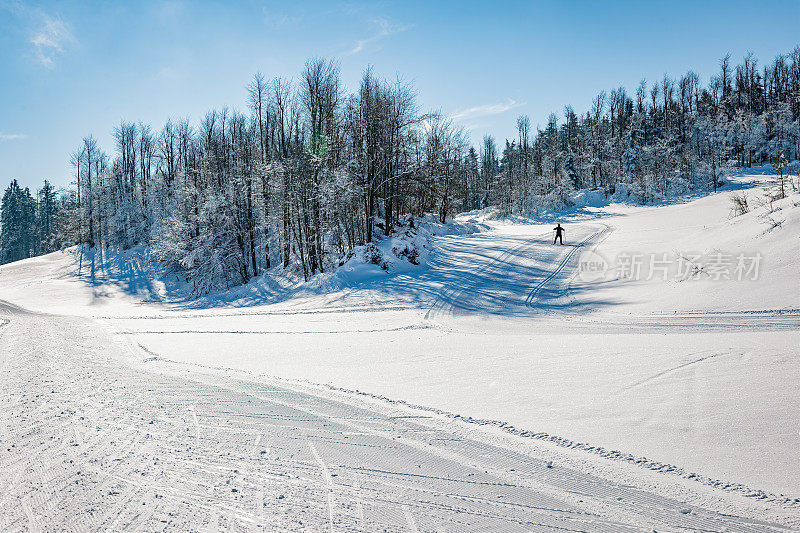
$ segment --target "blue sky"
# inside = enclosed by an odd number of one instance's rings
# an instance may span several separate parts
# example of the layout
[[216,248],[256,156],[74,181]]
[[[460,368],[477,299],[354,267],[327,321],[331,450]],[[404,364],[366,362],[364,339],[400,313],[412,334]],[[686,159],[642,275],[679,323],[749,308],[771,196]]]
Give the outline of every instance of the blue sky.
[[245,108],[247,82],[258,70],[268,78],[275,76],[296,77],[308,57],[321,56],[340,59],[344,84],[352,90],[366,65],[373,65],[378,74],[392,78],[398,75],[414,83],[423,109],[439,109],[453,115],[468,129],[474,144],[487,132],[501,140],[515,135],[515,118],[528,113],[534,125],[544,125],[550,111],[561,115],[565,103],[585,112],[595,93],[622,85],[632,91],[643,76],[652,82],[667,73],[675,77],[692,68],[705,84],[723,54],[730,51],[734,63],[751,50],[762,64],[800,44],[800,0],[761,2],[718,1],[534,2],[379,1],[359,3],[337,2],[186,2],[178,0],[137,2],[27,2],[0,0],[0,187],[13,178],[35,189],[45,177],[61,187],[70,181],[69,154],[85,135],[93,134],[107,151],[112,152],[111,130],[120,120],[145,121],[158,130],[168,117],[189,117],[196,122],[210,108]]

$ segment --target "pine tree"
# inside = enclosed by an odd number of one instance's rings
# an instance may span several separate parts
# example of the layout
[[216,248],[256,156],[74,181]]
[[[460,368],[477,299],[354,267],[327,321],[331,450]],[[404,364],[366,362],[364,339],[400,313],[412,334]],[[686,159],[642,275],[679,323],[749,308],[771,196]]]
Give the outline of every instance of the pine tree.
[[58,215],[57,210],[58,209],[56,191],[46,179],[42,188],[38,191],[38,195],[35,230],[36,230],[37,254],[46,254],[58,249],[59,245],[57,238],[57,221]]
[[17,180],[13,180],[4,193],[0,207],[0,263],[6,263],[23,259],[33,256],[36,251],[35,221],[36,203],[30,192],[29,188],[20,189]]
[[641,131],[635,128],[632,128],[626,132],[626,148],[623,154],[623,165],[624,179],[627,185],[637,192],[643,201],[647,193],[642,174],[642,166]]
[[580,188],[580,177],[576,169],[575,162],[575,158],[574,154],[570,151],[566,155],[564,163],[564,169],[571,183],[574,188]]
[[784,174],[784,170],[788,163],[783,153],[781,155],[773,160],[772,164],[775,174],[770,181],[772,190],[773,190],[772,196],[775,200],[786,198],[787,180],[788,176]]

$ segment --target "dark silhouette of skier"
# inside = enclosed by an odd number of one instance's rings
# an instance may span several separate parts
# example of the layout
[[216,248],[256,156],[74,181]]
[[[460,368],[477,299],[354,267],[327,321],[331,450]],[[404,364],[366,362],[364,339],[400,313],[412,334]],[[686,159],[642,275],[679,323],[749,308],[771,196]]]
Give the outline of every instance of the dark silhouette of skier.
[[556,233],[553,244],[556,244],[556,241],[559,241],[562,246],[563,244],[563,234],[566,230],[558,224],[556,228],[553,229]]

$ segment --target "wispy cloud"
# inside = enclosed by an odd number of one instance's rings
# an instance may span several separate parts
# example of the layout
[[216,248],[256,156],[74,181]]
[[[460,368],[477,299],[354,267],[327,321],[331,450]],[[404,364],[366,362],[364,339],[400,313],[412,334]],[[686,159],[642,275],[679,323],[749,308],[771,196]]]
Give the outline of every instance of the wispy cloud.
[[459,111],[452,115],[453,120],[466,120],[486,116],[501,114],[525,104],[523,102],[519,102],[511,98],[506,98],[508,99],[504,102],[480,105]]
[[291,16],[285,13],[263,7],[262,10],[262,14],[264,17],[265,24],[269,27],[276,29],[293,24],[299,19],[297,17]]
[[25,134],[6,134],[0,133],[0,142],[10,141],[15,140],[20,140],[27,139],[29,135]]
[[10,12],[14,15],[17,16],[23,15],[27,10],[23,3],[19,0],[0,0],[0,7]]
[[355,46],[350,50],[344,53],[344,55],[352,55],[357,54],[369,48],[373,44],[391,35],[406,31],[407,27],[393,24],[386,19],[382,18],[374,19],[374,23],[378,26],[378,31],[372,36],[366,39],[358,40]]
[[35,46],[35,56],[37,61],[44,66],[48,68],[53,68],[56,57],[64,52],[64,48],[67,44],[75,41],[75,38],[64,21],[57,17],[51,17],[42,13],[42,23],[32,39],[29,41]]

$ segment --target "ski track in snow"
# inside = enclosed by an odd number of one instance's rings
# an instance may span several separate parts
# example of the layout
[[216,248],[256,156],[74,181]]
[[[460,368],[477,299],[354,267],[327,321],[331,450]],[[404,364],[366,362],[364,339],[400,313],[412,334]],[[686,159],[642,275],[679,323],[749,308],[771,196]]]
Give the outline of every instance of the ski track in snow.
[[141,353],[127,352],[89,319],[30,313],[12,306],[1,306],[7,322],[0,332],[0,345],[5,371],[0,389],[0,411],[8,423],[0,441],[1,531],[67,530],[184,530],[435,531],[610,531],[679,529],[745,531],[782,530],[780,523],[737,516],[646,491],[572,468],[566,459],[560,464],[457,432],[433,418],[373,410],[280,385],[243,381],[230,374],[159,361],[141,363]]
[[[554,270],[533,288],[526,298],[525,304],[529,307],[536,307],[538,293],[558,276],[565,268],[578,250],[579,250],[586,244],[594,240],[596,244],[603,240],[604,236],[612,230],[608,225],[603,224],[604,228],[588,235],[576,244],[571,246],[571,248]],[[569,272],[567,279],[571,279],[574,272]]]
[[[534,256],[533,251],[551,236],[552,232],[541,233],[525,239],[519,244],[508,249],[485,265],[471,277],[466,276],[461,280],[445,286],[425,315],[427,321],[446,313],[451,315],[486,312],[485,299],[502,302],[504,312],[511,308],[524,306],[535,312],[541,312],[539,304],[557,299],[569,290],[570,281],[575,273],[572,262],[577,257],[576,253],[583,250],[586,245],[591,243],[593,248],[603,241],[613,230],[609,225],[602,223],[592,223],[592,225],[601,225],[602,229],[588,233],[575,244],[566,244],[567,250],[562,253],[563,247],[554,245],[553,249],[557,251],[561,256],[550,271],[545,272],[541,279],[536,279],[536,270],[517,272],[523,280],[534,280],[535,284],[529,290],[519,291],[520,287],[516,287],[518,294],[526,294],[524,301],[509,299],[507,294],[496,293],[498,282],[506,277],[505,270],[512,258],[519,257]],[[541,296],[544,289],[558,294],[554,295]],[[489,278],[494,284],[486,283]]]
[[[620,390],[618,394],[620,394],[665,376],[672,373],[686,368],[687,367],[721,356],[730,355],[730,353],[717,352],[701,357],[697,358],[659,372],[645,378],[627,386]],[[697,354],[689,354],[693,356]],[[740,353],[739,355],[744,355]]]
[[335,506],[333,493],[334,489],[334,485],[328,468],[318,451],[311,440],[306,441],[312,454],[321,468],[327,489],[327,496],[329,527],[329,531],[332,533],[334,528],[334,510]]
[[215,334],[268,335],[298,335],[321,334],[344,334],[367,333],[381,333],[424,329],[428,329],[434,326],[427,324],[415,324],[413,325],[392,328],[374,329],[349,329],[325,331],[321,330],[293,331],[279,330],[176,330],[165,331],[161,330],[149,330],[121,331],[120,334],[129,335],[154,334]]
[[[529,255],[531,250],[538,244],[538,239],[547,237],[552,232],[544,232],[529,238],[524,238],[522,242],[505,250],[502,254],[483,265],[472,279],[465,276],[461,281],[452,283],[444,287],[429,309],[425,316],[426,321],[432,319],[444,313],[455,314],[459,311],[478,312],[485,310],[479,302],[473,302],[476,295],[484,295],[496,300],[496,295],[486,292],[486,279],[502,279],[505,267],[509,264],[512,257]],[[508,305],[514,305],[510,301]]]

